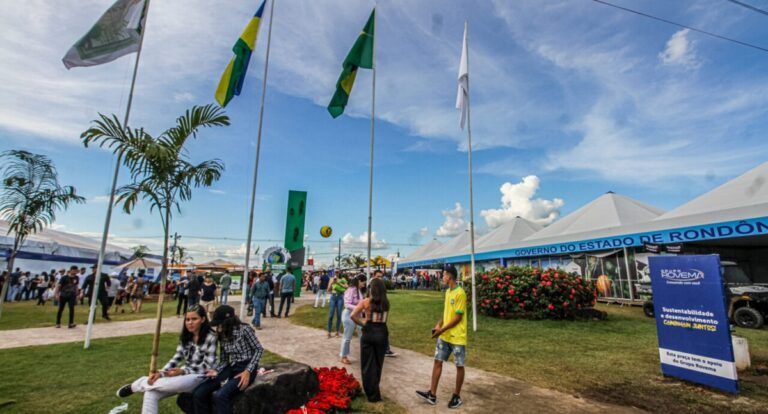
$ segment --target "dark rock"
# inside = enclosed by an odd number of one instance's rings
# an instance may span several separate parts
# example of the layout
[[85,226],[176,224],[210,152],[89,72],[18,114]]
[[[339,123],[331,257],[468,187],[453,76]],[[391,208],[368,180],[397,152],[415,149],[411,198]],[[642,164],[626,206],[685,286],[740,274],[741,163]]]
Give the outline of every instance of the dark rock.
[[[264,375],[258,376],[249,388],[235,397],[233,404],[235,414],[265,414],[282,413],[290,409],[299,408],[304,405],[319,392],[319,380],[317,375],[309,365],[296,363],[263,364],[265,371],[274,370],[274,372]],[[177,396],[177,404],[184,413],[193,414],[192,394],[186,393]]]

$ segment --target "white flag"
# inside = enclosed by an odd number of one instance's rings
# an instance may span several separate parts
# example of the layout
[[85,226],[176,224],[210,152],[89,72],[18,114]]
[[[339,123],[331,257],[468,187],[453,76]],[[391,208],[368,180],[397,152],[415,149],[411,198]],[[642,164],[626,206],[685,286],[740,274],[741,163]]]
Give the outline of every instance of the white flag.
[[465,22],[465,28],[464,32],[462,50],[458,78],[458,87],[456,103],[456,107],[460,112],[460,128],[463,129],[467,118],[469,101],[468,90],[468,56],[467,33],[467,26]]
[[62,60],[67,69],[79,66],[93,66],[109,62],[127,54],[138,51],[143,23],[145,0],[117,0],[101,17],[85,36],[76,42],[66,54]]

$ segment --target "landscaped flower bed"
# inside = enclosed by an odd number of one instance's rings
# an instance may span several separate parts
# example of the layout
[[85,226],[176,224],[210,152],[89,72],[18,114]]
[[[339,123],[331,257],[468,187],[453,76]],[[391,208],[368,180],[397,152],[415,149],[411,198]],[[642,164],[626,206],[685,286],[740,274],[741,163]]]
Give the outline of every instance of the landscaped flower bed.
[[335,413],[348,411],[352,400],[357,396],[360,391],[360,384],[353,375],[347,372],[345,368],[330,367],[314,368],[318,376],[320,385],[320,391],[302,408],[288,411],[287,414],[303,414],[301,413],[314,414]]
[[573,273],[567,273],[561,270],[553,269],[542,270],[529,267],[509,267],[511,268],[494,269],[477,277],[477,296],[479,311],[487,315],[502,318],[553,319],[575,319],[582,310],[594,306],[597,295],[594,284]]

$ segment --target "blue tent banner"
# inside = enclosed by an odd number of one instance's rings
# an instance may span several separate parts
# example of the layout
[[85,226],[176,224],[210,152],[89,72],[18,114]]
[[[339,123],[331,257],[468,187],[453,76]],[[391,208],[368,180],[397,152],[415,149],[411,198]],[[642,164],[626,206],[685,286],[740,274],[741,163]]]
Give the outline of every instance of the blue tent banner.
[[[768,235],[768,216],[737,221],[725,222],[687,227],[599,238],[554,244],[542,245],[479,253],[475,255],[476,260],[495,260],[502,257],[507,258],[528,257],[571,254],[592,251],[608,250],[626,247],[640,247],[649,244],[677,244],[691,242],[762,235]],[[461,263],[470,261],[470,255],[465,255],[412,262],[405,262],[400,265],[410,267],[440,263]]]
[[738,394],[738,380],[733,351],[724,286],[718,254],[697,256],[663,256],[649,257],[650,276],[652,284],[662,374],[716,388],[734,394]]

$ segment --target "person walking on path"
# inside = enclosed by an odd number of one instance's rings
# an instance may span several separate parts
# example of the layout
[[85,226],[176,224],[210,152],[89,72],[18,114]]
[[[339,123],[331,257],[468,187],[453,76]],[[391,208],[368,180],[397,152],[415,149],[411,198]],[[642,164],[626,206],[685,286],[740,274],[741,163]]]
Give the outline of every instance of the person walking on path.
[[262,273],[259,277],[253,284],[251,288],[251,301],[254,307],[252,325],[259,330],[261,329],[261,318],[262,314],[265,310],[267,299],[269,295],[269,285],[266,279],[266,274]]
[[335,333],[336,338],[340,336],[340,330],[344,300],[344,294],[347,289],[347,280],[340,274],[332,279],[328,288],[331,293],[329,312],[328,320],[327,324],[328,338],[331,338],[334,315],[336,316]]
[[[398,354],[392,351],[388,341],[386,347],[385,356],[388,357],[396,357]],[[382,279],[383,282],[383,273],[384,272],[379,269],[378,269],[373,272],[372,278],[377,279]]]
[[[210,327],[205,310],[200,307],[196,307],[185,314],[185,320],[175,354],[162,370],[140,378],[130,384],[125,385],[116,392],[118,396],[124,398],[138,392],[144,392],[142,414],[157,414],[160,400],[180,393],[191,392],[204,381],[203,375],[215,365],[217,342],[217,335]],[[180,367],[183,361],[185,366]]]
[[190,307],[198,305],[200,298],[200,293],[202,282],[202,277],[193,274],[190,278],[188,286],[188,303]]
[[318,302],[322,299],[321,303],[321,307],[325,307],[329,282],[330,279],[327,272],[322,272],[322,274],[317,278],[316,295],[314,306],[316,309],[318,306]]
[[89,304],[98,298],[98,300],[101,304],[102,310],[102,319],[111,320],[108,314],[109,304],[107,292],[107,288],[111,285],[111,281],[106,273],[102,273],[100,279],[98,289],[94,289],[96,273],[96,267],[95,264],[92,268],[92,273],[86,277],[83,285],[86,295],[89,299]]
[[47,298],[44,297],[46,292],[48,288],[48,277],[45,271],[38,277],[38,283],[36,288],[37,290],[37,298],[38,300],[36,304],[39,305],[45,305]]
[[240,392],[246,389],[255,379],[259,363],[263,353],[263,348],[251,327],[241,322],[235,314],[235,309],[228,305],[221,305],[215,311],[210,324],[216,329],[220,345],[220,361],[217,366],[205,372],[207,377],[193,392],[193,399],[196,414],[206,414],[212,412],[212,408],[218,414],[232,413],[232,399]]
[[176,313],[177,317],[183,314],[187,314],[188,304],[189,278],[186,276],[181,276],[176,288],[177,294],[177,306]]
[[467,339],[466,294],[463,288],[457,285],[457,271],[454,266],[449,266],[443,273],[443,281],[448,287],[445,294],[443,317],[436,325],[432,332],[432,338],[438,338],[437,341],[432,373],[430,391],[415,391],[418,395],[430,404],[435,405],[437,401],[436,393],[442,371],[443,362],[448,361],[450,354],[453,353],[457,372],[455,388],[448,405],[451,409],[459,407],[463,402],[460,395],[465,373],[464,364],[465,360]]
[[[361,352],[361,365],[363,388],[369,402],[378,402],[382,400],[379,387],[385,358],[385,352],[388,341],[388,334],[387,323],[389,308],[385,283],[380,279],[373,279],[369,287],[370,293],[369,297],[360,301],[350,315],[352,320],[358,325],[362,326],[362,333],[360,342]],[[365,319],[360,319],[363,313]]]
[[10,274],[9,283],[7,293],[6,302],[15,302],[18,294],[20,290],[20,279],[22,275],[21,269],[17,267],[15,271]]
[[200,306],[204,307],[208,313],[208,314],[211,319],[213,314],[216,296],[217,286],[214,282],[211,276],[206,276],[205,280],[201,287]]
[[120,288],[120,283],[118,277],[117,279],[118,274],[117,272],[113,272],[109,274],[110,284],[108,287],[107,292],[107,298],[108,308],[111,308],[115,302],[118,292]]
[[220,295],[219,304],[228,304],[228,296],[230,288],[232,281],[231,277],[226,270],[220,281]]
[[78,270],[77,266],[72,266],[67,274],[61,277],[56,288],[55,295],[58,305],[58,309],[56,321],[56,328],[61,328],[61,318],[65,307],[68,307],[69,311],[69,321],[68,328],[73,328],[77,326],[74,323],[74,309],[77,300],[79,283]]
[[[275,307],[274,300],[276,288],[277,283],[276,278],[271,271],[267,272],[266,279],[270,289],[269,294],[269,299],[268,299],[270,311],[270,317],[274,317],[278,316],[274,313]],[[266,305],[262,313],[263,316],[266,317]]]
[[144,278],[140,275],[135,277],[129,291],[130,299],[131,303],[132,313],[140,313],[143,302],[144,294]]
[[362,293],[360,290],[360,286],[365,283],[365,275],[359,275],[358,277],[352,278],[344,295],[344,309],[342,314],[342,318],[344,329],[340,353],[341,363],[347,364],[351,363],[348,357],[350,350],[350,346],[352,335],[356,328],[356,324],[352,320],[350,315],[362,298]]
[[277,317],[280,318],[282,314],[284,302],[287,302],[285,317],[289,317],[291,303],[293,299],[295,286],[295,276],[290,272],[291,268],[286,268],[285,272],[279,279],[280,302]]

